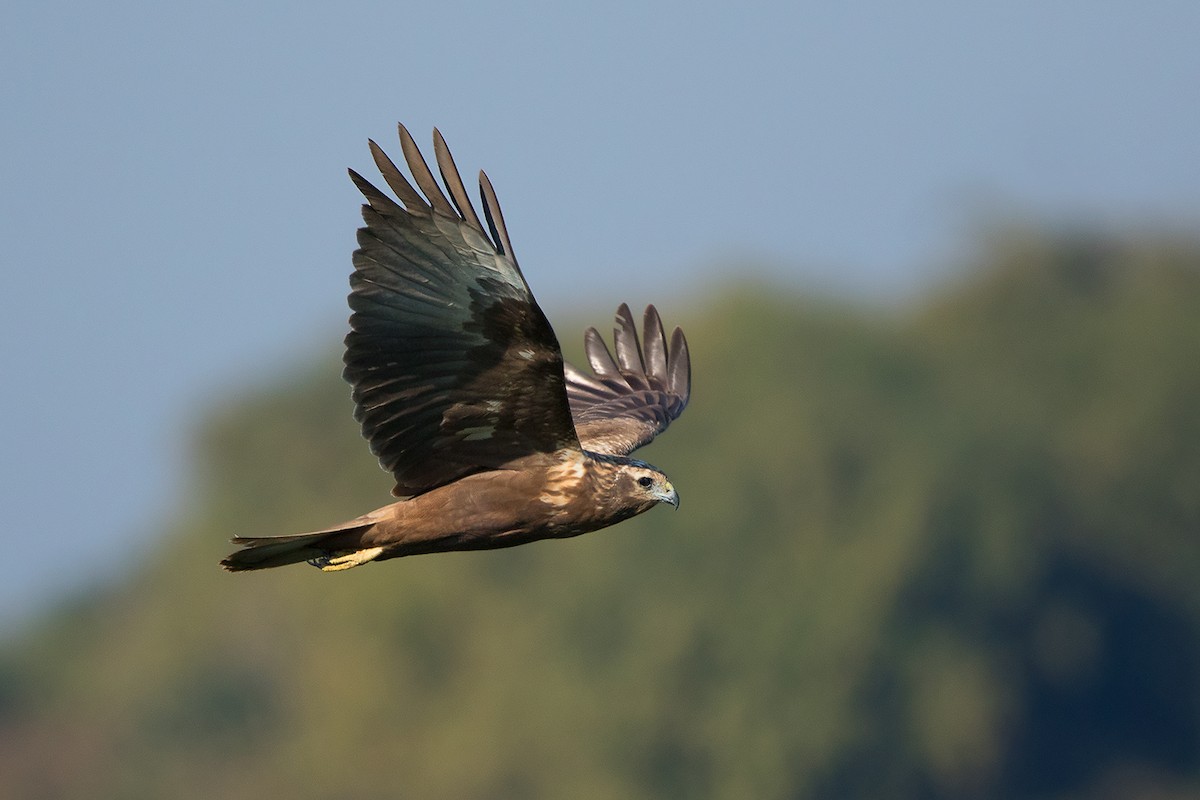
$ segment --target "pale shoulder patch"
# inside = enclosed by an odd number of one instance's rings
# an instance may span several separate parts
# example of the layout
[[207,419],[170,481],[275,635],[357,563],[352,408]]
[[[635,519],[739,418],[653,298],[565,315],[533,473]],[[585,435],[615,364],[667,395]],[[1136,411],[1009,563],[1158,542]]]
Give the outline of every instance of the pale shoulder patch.
[[538,497],[543,503],[555,506],[563,506],[579,495],[582,490],[587,470],[586,458],[581,451],[577,456],[573,454],[547,470],[546,486]]

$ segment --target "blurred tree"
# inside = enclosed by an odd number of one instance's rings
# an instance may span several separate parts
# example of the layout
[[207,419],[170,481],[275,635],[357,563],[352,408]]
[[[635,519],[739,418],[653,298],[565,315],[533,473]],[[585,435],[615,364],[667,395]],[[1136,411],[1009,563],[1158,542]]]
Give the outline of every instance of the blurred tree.
[[120,583],[69,604],[5,645],[0,657],[0,795],[27,797],[539,797],[974,798],[1183,797],[1200,793],[1200,245],[1011,231],[997,238],[978,265],[914,310],[874,313],[753,290],[732,291],[686,320],[697,370],[694,404],[652,455],[682,491],[679,514],[653,513],[601,534],[503,551],[413,558],[333,576],[298,568],[245,577],[222,574],[215,565],[229,534],[289,532],[336,521],[386,495],[389,485],[357,437],[332,353],[314,371],[217,411],[198,435],[196,492],[154,556]]

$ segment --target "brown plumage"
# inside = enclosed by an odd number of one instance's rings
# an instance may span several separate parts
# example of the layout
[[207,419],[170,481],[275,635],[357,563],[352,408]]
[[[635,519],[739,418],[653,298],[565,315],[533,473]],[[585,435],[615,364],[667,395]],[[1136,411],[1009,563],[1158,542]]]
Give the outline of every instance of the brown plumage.
[[349,174],[366,199],[351,279],[351,330],[346,339],[344,378],[352,385],[356,419],[382,467],[394,475],[396,502],[326,530],[283,536],[234,538],[243,547],[220,562],[229,571],[251,570],[307,561],[327,571],[417,553],[509,547],[540,539],[575,536],[622,521],[665,501],[678,507],[678,495],[662,471],[627,455],[650,441],[682,413],[690,394],[690,359],[684,334],[676,327],[668,341],[654,306],[645,310],[641,340],[627,305],[618,308],[614,333],[615,359],[594,327],[585,333],[585,350],[593,375],[565,364],[556,337],[518,267],[495,194],[485,174],[479,176],[486,229],[475,212],[444,139],[434,130],[435,160],[449,197],[444,193],[406,128],[399,126],[402,152],[418,191],[373,140],[369,146],[380,173],[401,203],[397,203],[352,170]]

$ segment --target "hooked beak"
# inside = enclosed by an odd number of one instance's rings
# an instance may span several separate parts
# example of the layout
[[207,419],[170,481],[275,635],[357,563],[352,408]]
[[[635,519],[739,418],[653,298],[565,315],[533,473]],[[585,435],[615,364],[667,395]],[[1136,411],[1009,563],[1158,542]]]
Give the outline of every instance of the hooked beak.
[[655,497],[661,502],[665,502],[671,504],[677,511],[679,507],[679,495],[671,484],[667,483],[663,488],[655,493]]

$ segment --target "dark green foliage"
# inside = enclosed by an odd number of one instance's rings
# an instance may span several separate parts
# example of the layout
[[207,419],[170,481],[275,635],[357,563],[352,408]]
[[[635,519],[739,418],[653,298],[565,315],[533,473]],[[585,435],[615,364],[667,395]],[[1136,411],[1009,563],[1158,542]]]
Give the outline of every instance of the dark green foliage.
[[696,371],[692,407],[645,456],[668,473],[683,498],[679,513],[661,509],[607,531],[504,551],[417,557],[330,575],[302,567],[234,577],[215,567],[230,535],[284,533],[321,527],[385,503],[390,484],[357,437],[334,357],[313,374],[224,410],[199,434],[200,476],[186,515],[121,585],[36,627],[0,654],[0,795],[28,797],[533,797],[976,798],[1189,797],[1200,793],[1200,249],[1190,244],[1008,235],[977,270],[917,308],[887,316],[758,293],[725,295],[685,319]]

